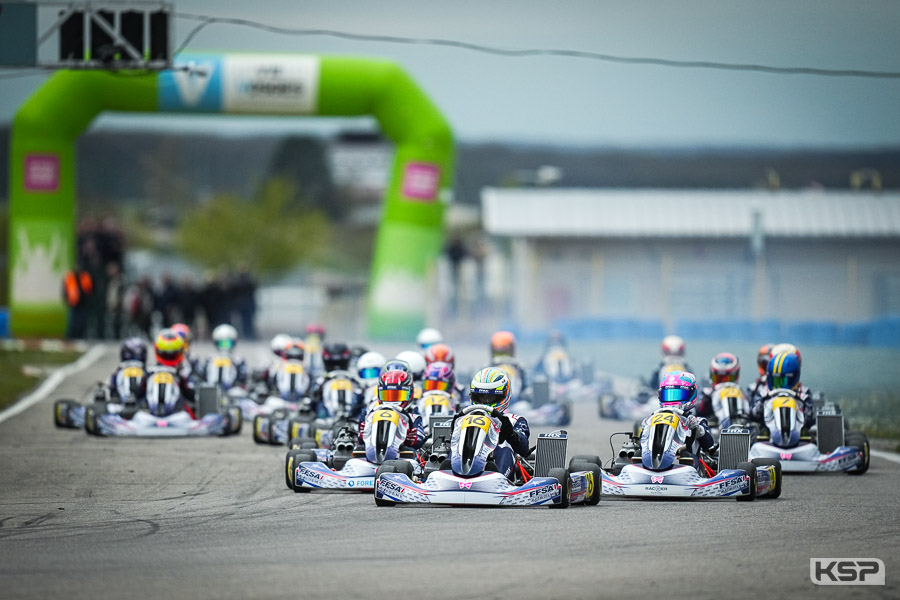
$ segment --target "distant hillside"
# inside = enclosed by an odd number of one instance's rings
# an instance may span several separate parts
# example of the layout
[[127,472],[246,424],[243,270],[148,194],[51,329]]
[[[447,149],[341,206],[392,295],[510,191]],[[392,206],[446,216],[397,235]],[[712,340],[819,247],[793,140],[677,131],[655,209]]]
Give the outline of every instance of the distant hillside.
[[[496,143],[458,143],[455,195],[458,202],[477,203],[484,186],[528,185],[529,173],[546,164],[560,168],[563,176],[557,185],[571,187],[743,188],[765,186],[767,169],[777,172],[782,188],[799,188],[811,186],[839,189],[849,187],[850,173],[863,167],[879,171],[884,189],[900,189],[900,147],[877,150],[798,150],[705,148],[656,150],[650,149],[574,148]],[[89,203],[137,199],[176,204],[222,192],[250,195],[257,183],[279,169],[283,172],[285,158],[313,168],[314,173],[298,169],[299,177],[328,177],[328,173],[318,173],[331,140],[305,136],[219,136],[212,134],[157,132],[134,132],[106,130],[86,133],[78,140],[78,188],[81,201]],[[8,129],[0,129],[0,199],[8,194]],[[316,201],[334,201],[326,193]]]

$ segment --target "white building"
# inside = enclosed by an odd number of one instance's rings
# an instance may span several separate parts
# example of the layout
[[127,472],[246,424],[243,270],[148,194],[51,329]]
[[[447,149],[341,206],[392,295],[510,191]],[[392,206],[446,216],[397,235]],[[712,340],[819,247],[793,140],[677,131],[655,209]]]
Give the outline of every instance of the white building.
[[482,192],[482,220],[485,231],[496,239],[507,239],[513,320],[525,328],[546,328],[565,318],[635,319],[660,322],[670,332],[687,323],[823,322],[840,325],[900,316],[900,194],[868,191],[845,192],[768,190],[555,189],[551,188],[504,189],[488,188]]

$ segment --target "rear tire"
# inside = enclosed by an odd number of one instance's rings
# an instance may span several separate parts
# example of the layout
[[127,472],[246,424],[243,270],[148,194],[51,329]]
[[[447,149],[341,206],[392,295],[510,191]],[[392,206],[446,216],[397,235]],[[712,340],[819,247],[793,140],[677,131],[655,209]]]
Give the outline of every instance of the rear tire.
[[548,477],[556,479],[560,484],[562,489],[561,496],[561,502],[558,504],[550,504],[550,508],[566,508],[569,506],[571,493],[571,480],[569,476],[569,470],[562,468],[554,468],[549,470]]
[[772,458],[755,458],[751,461],[754,465],[761,466],[775,466],[775,485],[769,493],[760,498],[774,499],[780,497],[782,489],[782,469],[780,460]]
[[577,461],[573,461],[570,465],[570,472],[587,471],[591,472],[593,480],[593,489],[584,502],[588,505],[595,505],[600,502],[602,493],[602,474],[601,469],[598,465],[588,462]]
[[595,465],[602,469],[602,464],[601,460],[599,456],[593,455],[575,455],[570,459],[569,463],[569,467],[570,471],[579,470],[583,469],[573,469],[572,467],[573,463],[579,462],[583,462]]
[[861,475],[868,471],[870,458],[870,448],[868,438],[863,432],[852,431],[845,434],[845,445],[862,449],[864,459],[863,464],[847,471],[849,475]]
[[750,493],[747,495],[738,496],[736,501],[742,501],[749,502],[755,500],[757,491],[757,480],[756,465],[751,462],[740,462],[737,466],[737,470],[743,470],[750,478]]
[[[385,473],[392,473],[397,472],[396,466],[388,463],[392,463],[395,461],[389,461],[387,463],[383,464],[377,468],[374,481],[375,480],[376,487],[380,476]],[[378,507],[386,507],[395,506],[396,502],[375,496],[375,502]]]

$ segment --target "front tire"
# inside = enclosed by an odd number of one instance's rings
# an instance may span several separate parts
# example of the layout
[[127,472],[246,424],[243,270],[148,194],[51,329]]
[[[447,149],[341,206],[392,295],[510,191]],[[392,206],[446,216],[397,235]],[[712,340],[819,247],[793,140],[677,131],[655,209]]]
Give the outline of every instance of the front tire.
[[569,464],[569,468],[571,471],[582,470],[589,470],[587,469],[573,469],[572,465],[578,462],[582,462],[595,465],[600,468],[602,468],[602,464],[601,460],[599,456],[593,455],[575,455],[570,459]]
[[737,496],[737,501],[749,502],[755,500],[757,492],[757,478],[756,465],[751,462],[740,462],[737,466],[737,470],[743,470],[750,478],[750,493],[747,495]]
[[593,484],[593,489],[584,502],[588,505],[596,505],[600,502],[602,493],[602,474],[600,466],[593,463],[580,461],[577,462],[573,461],[570,465],[570,472],[588,471],[592,474]]
[[[374,481],[375,480],[376,487],[380,476],[385,473],[392,473],[397,472],[396,466],[392,464],[383,464],[377,468]],[[379,498],[376,494],[375,499],[376,506],[385,507],[395,506],[396,502],[382,498]],[[387,461],[390,463],[394,461]]]
[[294,479],[294,475],[296,467],[299,462],[297,458],[299,451],[295,450],[289,450],[286,455],[285,466],[286,484],[289,489],[294,490],[295,488]]
[[772,490],[762,498],[774,499],[780,497],[782,489],[782,484],[783,480],[782,475],[782,469],[780,460],[772,458],[754,458],[751,462],[757,466],[775,466],[775,485]]
[[63,428],[69,428],[69,411],[74,403],[69,400],[59,400],[54,403],[54,422],[56,427]]
[[868,471],[870,458],[870,447],[868,439],[864,433],[855,431],[850,431],[845,436],[845,445],[861,449],[863,453],[863,462],[864,463],[846,472],[851,475],[861,475]]
[[571,480],[569,476],[569,470],[561,468],[554,468],[549,470],[548,477],[556,479],[560,484],[562,488],[561,495],[561,502],[557,504],[550,504],[550,508],[566,508],[570,505],[571,487]]

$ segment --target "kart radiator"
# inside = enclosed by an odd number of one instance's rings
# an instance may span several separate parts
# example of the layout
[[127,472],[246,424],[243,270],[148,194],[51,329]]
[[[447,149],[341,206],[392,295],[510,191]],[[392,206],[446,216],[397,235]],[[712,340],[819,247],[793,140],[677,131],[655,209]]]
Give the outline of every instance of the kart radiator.
[[748,461],[750,442],[750,430],[739,428],[729,428],[720,432],[718,458],[718,469],[720,472],[727,469],[736,469],[739,463]]
[[567,439],[564,433],[562,435],[558,434],[540,434],[538,438],[535,454],[535,477],[547,477],[551,468],[566,468]]
[[197,417],[200,418],[208,414],[214,414],[219,412],[219,405],[218,390],[215,386],[203,385],[198,387],[197,398]]
[[828,454],[840,446],[844,445],[844,428],[842,415],[838,414],[818,414],[816,418],[817,440],[817,445],[820,452],[824,454]]
[[537,408],[550,402],[550,391],[548,378],[543,377],[536,377],[532,383],[532,392],[533,396],[532,401],[532,408]]

